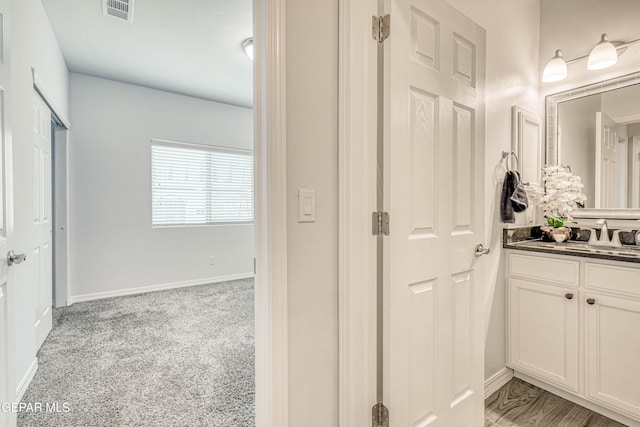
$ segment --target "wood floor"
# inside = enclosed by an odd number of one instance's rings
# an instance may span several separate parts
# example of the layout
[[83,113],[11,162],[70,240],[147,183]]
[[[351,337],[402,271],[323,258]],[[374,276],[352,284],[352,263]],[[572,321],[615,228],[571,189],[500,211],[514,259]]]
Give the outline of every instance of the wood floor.
[[524,426],[531,427],[535,426],[544,427],[623,427],[624,425],[610,419],[516,378],[514,378],[485,400],[485,427],[519,427]]

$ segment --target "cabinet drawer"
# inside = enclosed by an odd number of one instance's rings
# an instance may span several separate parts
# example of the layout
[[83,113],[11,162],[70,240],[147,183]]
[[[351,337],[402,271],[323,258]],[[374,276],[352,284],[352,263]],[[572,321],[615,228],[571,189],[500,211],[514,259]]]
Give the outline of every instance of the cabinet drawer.
[[590,263],[585,263],[585,284],[587,288],[601,290],[619,292],[640,296],[640,269],[609,265]]
[[541,280],[563,285],[579,286],[579,262],[565,259],[556,259],[547,257],[526,255],[511,253],[509,256],[509,275],[518,276],[525,278],[532,279]]

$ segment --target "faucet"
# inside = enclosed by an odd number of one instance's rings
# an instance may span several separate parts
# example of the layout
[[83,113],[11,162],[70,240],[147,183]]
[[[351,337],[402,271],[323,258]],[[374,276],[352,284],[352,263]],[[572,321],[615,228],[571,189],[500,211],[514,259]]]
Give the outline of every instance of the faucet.
[[620,240],[620,232],[630,232],[633,230],[625,229],[617,229],[616,231],[615,229],[613,236],[611,240],[611,246],[616,247],[621,247],[623,246],[621,241]]
[[618,247],[622,247],[622,244],[620,240],[620,232],[629,232],[632,230],[622,229],[618,229],[614,231],[612,239],[609,239],[608,229],[608,225],[606,219],[602,219],[597,221],[596,220],[596,224],[601,226],[600,236],[597,240],[595,230],[591,229],[591,232],[588,244],[598,246]]
[[[601,219],[597,221],[596,220],[596,224],[601,226],[600,237],[599,239],[596,238],[596,234],[594,230],[591,230],[590,238],[589,239],[588,244],[595,245],[606,246],[610,246],[612,242],[609,238],[608,229],[608,225],[606,219]],[[617,240],[619,241],[619,237]]]

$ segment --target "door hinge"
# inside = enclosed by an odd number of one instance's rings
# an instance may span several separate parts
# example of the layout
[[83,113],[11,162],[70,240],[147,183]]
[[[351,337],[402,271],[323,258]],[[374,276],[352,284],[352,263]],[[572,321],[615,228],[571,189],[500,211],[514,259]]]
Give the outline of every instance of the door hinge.
[[372,411],[372,427],[389,427],[389,413],[388,408],[385,407],[382,402],[380,402],[373,406]]
[[375,236],[385,236],[389,235],[389,213],[382,211],[377,211],[372,213],[372,234]]
[[375,40],[381,43],[390,36],[390,15],[388,14],[383,16],[372,16],[372,35]]

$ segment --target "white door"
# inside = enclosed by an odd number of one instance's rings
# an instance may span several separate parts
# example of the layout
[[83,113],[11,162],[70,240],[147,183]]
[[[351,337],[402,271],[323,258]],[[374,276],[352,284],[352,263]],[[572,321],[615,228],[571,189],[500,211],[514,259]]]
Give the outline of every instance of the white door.
[[[14,382],[8,378],[9,366],[9,348],[8,339],[9,331],[8,326],[6,285],[7,283],[6,270],[3,266],[0,288],[0,320],[1,324],[0,331],[0,405],[4,402],[12,402],[12,396],[9,385]],[[0,410],[0,427],[4,427],[10,425],[9,418],[9,414]],[[2,245],[3,250],[6,246],[6,239]]]
[[617,146],[618,146],[618,135],[617,130],[618,124],[612,119],[602,112],[596,112],[596,140],[595,167],[596,171],[595,202],[595,208],[615,208],[620,207],[618,197],[620,184],[619,179],[619,170]]
[[384,244],[384,352],[383,356],[384,402],[390,413],[390,425],[396,427],[415,426],[470,427],[483,425],[484,323],[481,301],[483,281],[482,258],[474,257],[474,247],[484,239],[483,215],[484,207],[484,108],[485,30],[442,0],[390,0],[387,8],[391,22],[391,36],[384,42],[385,116],[384,188],[385,209],[390,215],[390,234]]
[[30,266],[33,270],[35,282],[35,297],[34,301],[36,349],[40,347],[51,330],[52,324],[52,227],[51,214],[52,210],[51,137],[52,122],[49,108],[38,94],[34,91],[33,107],[33,223],[34,231]]
[[[10,67],[8,51],[5,47],[8,32],[5,26],[8,21],[8,0],[0,0],[0,34],[5,35],[0,40],[0,403],[11,402],[15,399],[15,356],[13,351],[15,334],[10,309],[15,302],[14,280],[12,272],[13,268],[9,268],[6,257],[9,249],[13,247],[15,242],[11,234],[12,229],[13,209],[12,198],[9,193],[12,185],[12,163],[10,143],[10,118],[7,113],[8,93],[10,82]],[[0,410],[0,427],[15,425],[15,415],[9,411]]]

